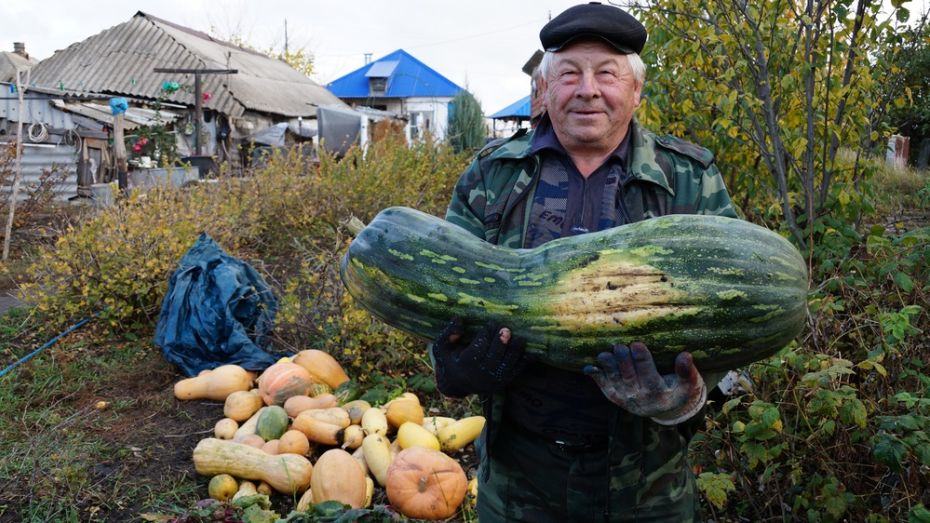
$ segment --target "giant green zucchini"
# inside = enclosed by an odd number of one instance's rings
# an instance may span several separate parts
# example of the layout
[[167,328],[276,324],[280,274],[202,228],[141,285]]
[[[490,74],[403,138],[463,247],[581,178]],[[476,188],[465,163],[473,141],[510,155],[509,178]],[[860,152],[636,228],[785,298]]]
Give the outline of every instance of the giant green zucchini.
[[661,369],[669,369],[678,351],[690,350],[702,372],[731,369],[771,355],[793,340],[804,324],[808,283],[806,266],[798,251],[780,235],[748,222],[730,218],[694,215],[669,215],[594,233],[558,239],[534,249],[512,249],[495,246],[442,219],[408,208],[396,207],[384,210],[356,236],[345,256],[341,268],[343,282],[353,298],[387,324],[430,340],[440,333],[453,315],[462,317],[471,330],[493,318],[527,340],[527,351],[552,365],[577,371],[615,343],[645,342]]

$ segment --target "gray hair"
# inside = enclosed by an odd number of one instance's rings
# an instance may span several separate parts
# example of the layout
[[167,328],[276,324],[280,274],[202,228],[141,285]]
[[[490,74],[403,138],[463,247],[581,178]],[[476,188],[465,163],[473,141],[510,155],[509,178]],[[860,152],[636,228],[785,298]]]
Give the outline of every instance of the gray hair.
[[[625,54],[629,65],[636,81],[643,85],[645,81],[646,69],[645,65],[640,55],[633,53],[631,54]],[[543,78],[548,81],[549,77],[549,73],[556,53],[550,51],[546,51],[538,67]]]

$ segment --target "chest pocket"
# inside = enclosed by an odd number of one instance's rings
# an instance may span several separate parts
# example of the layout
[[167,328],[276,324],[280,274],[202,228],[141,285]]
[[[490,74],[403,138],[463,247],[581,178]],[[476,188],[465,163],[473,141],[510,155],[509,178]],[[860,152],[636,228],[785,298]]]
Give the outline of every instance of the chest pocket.
[[[485,205],[483,223],[485,240],[496,245],[509,238],[514,231],[514,227],[519,227],[523,221],[520,203],[525,201],[527,194],[535,191],[535,179],[539,176],[533,167],[532,160],[510,161],[499,160],[484,170],[490,179],[502,177],[509,181],[495,198]],[[508,218],[508,223],[504,224],[504,218],[508,216],[513,217],[514,213],[521,214],[516,225],[513,219]]]
[[488,205],[485,211],[485,215],[483,221],[485,240],[492,244],[496,244],[500,234],[501,223],[506,202],[502,202],[492,205]]

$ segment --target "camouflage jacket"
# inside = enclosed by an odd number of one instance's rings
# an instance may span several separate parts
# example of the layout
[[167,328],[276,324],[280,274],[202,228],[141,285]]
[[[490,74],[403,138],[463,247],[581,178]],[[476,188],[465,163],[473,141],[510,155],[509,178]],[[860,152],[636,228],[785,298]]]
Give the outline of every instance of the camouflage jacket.
[[[687,443],[704,418],[700,415],[680,427],[666,427],[630,414],[617,407],[609,420],[610,506],[611,519],[630,516],[632,520],[652,517],[663,518],[662,514],[683,514],[693,510],[697,500],[693,477],[686,463]],[[674,137],[659,137],[634,122],[631,128],[631,151],[626,171],[630,176],[621,181],[620,197],[628,220],[635,221],[670,214],[709,214],[737,217],[711,151]],[[540,157],[530,154],[533,135],[530,131],[490,144],[481,150],[456,185],[446,216],[447,220],[492,243],[513,248],[522,248],[532,206],[532,196],[540,176]],[[501,424],[504,398],[502,393],[482,399],[488,424],[478,444],[481,457],[480,474],[487,480],[488,456]]]

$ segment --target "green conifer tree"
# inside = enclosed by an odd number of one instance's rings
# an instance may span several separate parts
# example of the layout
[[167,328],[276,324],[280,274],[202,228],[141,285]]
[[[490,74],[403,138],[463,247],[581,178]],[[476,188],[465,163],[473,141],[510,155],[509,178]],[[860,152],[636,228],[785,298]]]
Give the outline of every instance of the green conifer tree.
[[484,145],[487,133],[483,114],[479,101],[467,90],[462,90],[452,99],[450,110],[450,121],[447,135],[450,144],[456,152],[475,151]]

